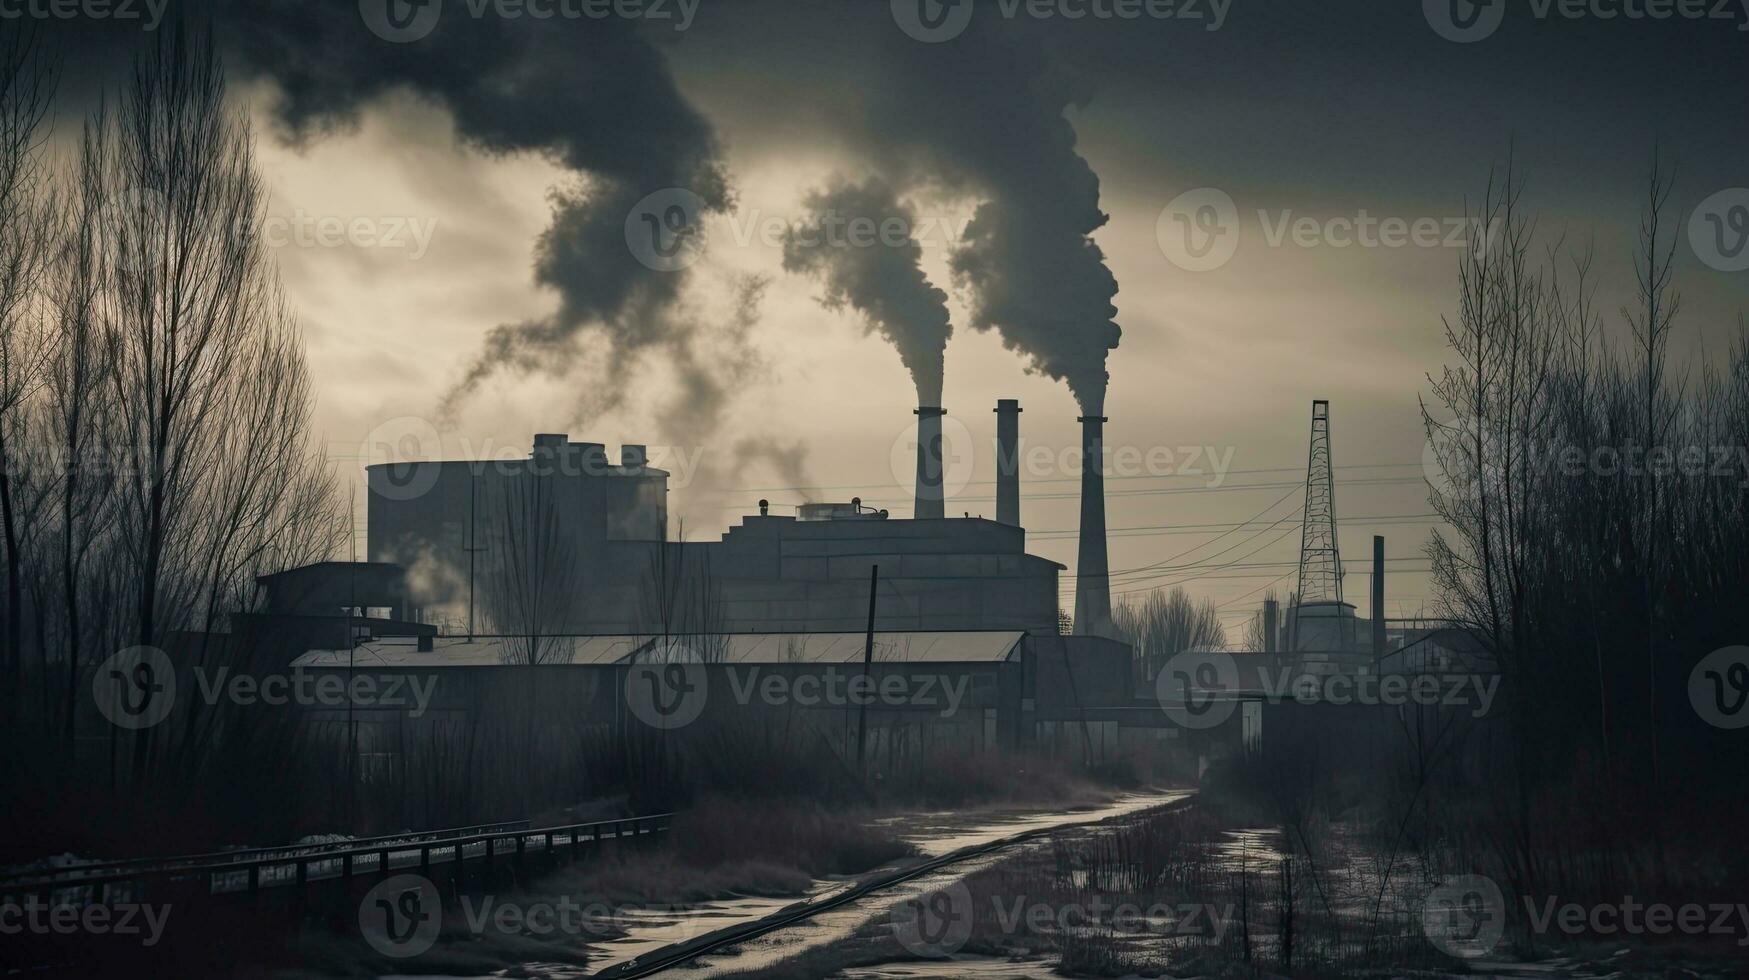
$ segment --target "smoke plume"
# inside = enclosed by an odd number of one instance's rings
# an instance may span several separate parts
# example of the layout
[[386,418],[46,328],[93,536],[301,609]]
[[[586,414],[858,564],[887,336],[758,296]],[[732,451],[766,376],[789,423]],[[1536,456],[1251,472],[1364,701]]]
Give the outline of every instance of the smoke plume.
[[[499,369],[563,376],[574,367],[590,337],[605,345],[609,378],[617,377],[647,351],[689,351],[694,332],[673,311],[687,274],[649,267],[628,248],[626,223],[635,206],[652,192],[681,187],[696,197],[695,221],[731,206],[731,194],[712,127],[680,96],[664,58],[635,26],[614,20],[471,17],[463,5],[450,4],[425,35],[407,43],[391,43],[368,30],[350,5],[245,0],[234,51],[250,69],[274,80],[282,96],[275,109],[288,136],[300,141],[355,124],[362,106],[394,89],[407,89],[448,109],[463,140],[489,154],[538,153],[578,174],[575,184],[552,194],[552,222],[535,246],[534,280],[555,292],[558,306],[550,316],[491,328],[473,362],[445,402],[450,409]],[[623,397],[624,386],[612,383],[592,409],[609,409]]]
[[931,284],[920,267],[922,248],[910,233],[916,225],[914,211],[901,202],[889,183],[874,177],[858,185],[841,179],[807,197],[808,217],[789,232],[784,243],[784,266],[787,271],[812,275],[824,283],[823,304],[837,311],[849,306],[864,316],[871,332],[877,330],[897,349],[916,386],[919,406],[940,406],[942,397],[944,350],[952,331],[944,292]]
[[1066,382],[1086,415],[1102,415],[1107,381],[1106,359],[1121,337],[1112,300],[1118,286],[1091,234],[1108,220],[1099,207],[1099,179],[1076,149],[1076,135],[1064,112],[1088,101],[1081,79],[1065,71],[1035,33],[993,17],[974,17],[970,29],[951,44],[918,44],[896,39],[873,63],[880,76],[868,83],[861,129],[869,152],[901,186],[936,187],[981,199],[977,211],[950,263],[957,283],[970,297],[973,328],[998,331],[1006,346],[1030,358],[1029,368]]

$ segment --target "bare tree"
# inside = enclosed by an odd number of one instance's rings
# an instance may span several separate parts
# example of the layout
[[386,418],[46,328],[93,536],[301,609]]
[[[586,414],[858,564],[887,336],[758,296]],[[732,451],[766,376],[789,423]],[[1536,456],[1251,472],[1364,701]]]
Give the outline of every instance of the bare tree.
[[[1625,875],[1634,865],[1662,869],[1660,825],[1669,794],[1661,764],[1664,741],[1686,737],[1663,702],[1708,651],[1741,641],[1735,598],[1749,588],[1749,467],[1734,448],[1749,444],[1749,339],[1742,327],[1722,366],[1673,369],[1666,354],[1679,307],[1673,270],[1674,244],[1665,210],[1672,187],[1667,172],[1655,162],[1644,193],[1632,299],[1622,312],[1631,340],[1622,352],[1612,350],[1593,304],[1592,251],[1551,243],[1541,264],[1530,259],[1534,223],[1518,205],[1519,187],[1513,180],[1483,200],[1484,213],[1500,217],[1502,233],[1490,252],[1468,254],[1460,271],[1460,315],[1446,327],[1455,360],[1432,386],[1457,424],[1426,420],[1444,475],[1430,499],[1452,530],[1435,536],[1429,547],[1441,611],[1477,636],[1502,670],[1512,766],[1500,767],[1507,871],[1523,889],[1558,889],[1577,866],[1548,821],[1530,819],[1537,808],[1604,793],[1616,850],[1594,866]],[[1709,767],[1688,767],[1683,785],[1696,789],[1714,777]]]
[[107,143],[102,135],[109,122],[101,107],[83,129],[78,161],[67,180],[69,198],[59,225],[52,302],[56,336],[47,379],[49,411],[56,441],[63,644],[67,685],[63,722],[68,751],[73,740],[83,633],[82,594],[85,563],[106,530],[115,479],[111,438],[113,386],[109,383],[110,347],[102,340],[101,301],[105,286],[102,244]]
[[485,580],[485,602],[487,617],[504,637],[506,662],[532,665],[555,661],[563,647],[557,636],[571,629],[582,584],[580,558],[565,532],[556,496],[560,483],[551,476],[522,472],[496,483],[496,520],[491,530],[491,566]]
[[707,663],[723,662],[727,657],[729,644],[724,626],[725,610],[720,585],[712,574],[708,550],[688,546],[684,524],[680,524],[675,542],[666,540],[666,527],[662,532],[662,539],[652,545],[640,595],[640,621],[656,636],[639,657],[650,662],[689,660]]
[[1641,387],[1643,418],[1640,445],[1647,463],[1640,479],[1643,520],[1640,531],[1644,583],[1645,645],[1652,785],[1655,794],[1659,779],[1657,640],[1657,588],[1662,578],[1658,573],[1658,540],[1667,533],[1660,507],[1660,475],[1650,463],[1654,454],[1665,442],[1670,420],[1665,408],[1665,371],[1669,335],[1681,301],[1672,286],[1672,262],[1678,236],[1664,234],[1663,215],[1673,183],[1654,154],[1643,207],[1635,262],[1638,310],[1623,309],[1641,356]]
[[1166,661],[1178,653],[1193,649],[1216,649],[1226,647],[1226,635],[1212,600],[1196,602],[1180,587],[1175,587],[1169,592],[1159,589],[1120,602],[1113,612],[1113,625],[1118,636],[1133,645],[1137,681],[1151,681]]
[[230,423],[239,372],[249,371],[250,338],[272,321],[278,310],[270,265],[256,235],[264,203],[245,115],[225,102],[225,79],[210,32],[194,38],[180,22],[138,63],[119,115],[107,241],[112,274],[107,323],[115,364],[112,379],[122,442],[133,459],[122,488],[125,539],[138,576],[136,642],[150,646],[162,632],[165,613],[186,620],[198,578],[167,576],[166,571],[189,560],[198,484],[224,447],[221,434]]
[[0,515],[6,547],[6,682],[16,696],[22,693],[22,565],[19,505],[14,493],[20,444],[28,438],[26,405],[39,382],[46,349],[39,309],[33,309],[50,249],[53,203],[43,158],[44,122],[54,95],[54,71],[37,48],[33,31],[13,31],[0,52]]

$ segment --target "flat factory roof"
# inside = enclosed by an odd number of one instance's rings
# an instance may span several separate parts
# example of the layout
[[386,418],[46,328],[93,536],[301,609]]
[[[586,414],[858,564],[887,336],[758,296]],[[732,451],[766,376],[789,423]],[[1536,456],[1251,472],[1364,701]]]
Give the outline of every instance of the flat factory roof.
[[[778,663],[856,663],[864,658],[865,633],[829,632],[655,636],[637,635],[558,636],[541,638],[542,646],[554,651],[542,663],[604,666],[621,663],[675,660],[757,664]],[[497,637],[437,637],[431,651],[420,652],[414,637],[389,637],[363,643],[354,650],[320,649],[308,651],[294,660],[293,667],[404,667],[495,666],[505,663],[521,639]],[[905,631],[874,633],[873,659],[880,662],[993,663],[1008,661],[1020,647],[1023,631]]]

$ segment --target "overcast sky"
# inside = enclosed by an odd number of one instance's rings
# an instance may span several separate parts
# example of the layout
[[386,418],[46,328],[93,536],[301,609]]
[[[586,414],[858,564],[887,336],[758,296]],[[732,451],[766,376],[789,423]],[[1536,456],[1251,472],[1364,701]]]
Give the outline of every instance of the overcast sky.
[[[466,0],[400,13],[440,17],[418,37],[387,40],[380,0],[335,4],[232,3],[224,31],[237,89],[256,119],[285,286],[304,323],[317,390],[317,422],[337,456],[352,456],[373,432],[439,432],[444,455],[525,453],[532,432],[672,447],[673,509],[691,538],[716,536],[764,496],[779,504],[858,496],[907,517],[915,388],[898,354],[853,307],[825,309],[822,278],[785,270],[782,233],[827,183],[881,177],[913,212],[923,274],[947,295],[944,405],[955,453],[947,512],[993,515],[992,405],[1018,397],[1029,456],[1021,506],[1031,551],[1074,567],[1078,406],[1066,382],[1027,370],[1038,350],[1078,371],[1104,349],[1094,314],[1086,342],[1016,329],[1018,352],[987,310],[1000,290],[1013,307],[1057,303],[1053,288],[1096,311],[1105,303],[1097,261],[996,253],[996,278],[967,286],[949,267],[981,203],[1024,203],[1033,242],[1086,218],[1090,168],[1106,223],[1091,235],[1112,278],[1120,344],[1108,353],[1107,444],[1127,451],[1107,489],[1114,592],[1181,582],[1237,625],[1265,588],[1292,589],[1311,400],[1330,399],[1348,596],[1364,610],[1370,535],[1385,533],[1393,560],[1388,613],[1413,614],[1427,597],[1422,546],[1429,530],[1418,401],[1445,357],[1440,317],[1451,312],[1466,211],[1512,152],[1545,236],[1596,249],[1605,312],[1631,299],[1631,245],[1654,146],[1677,175],[1669,216],[1683,301],[1674,352],[1690,362],[1723,352],[1749,299],[1749,274],[1688,241],[1696,206],[1749,183],[1749,5],[1668,4],[1669,18],[1629,17],[1646,3],[1252,2],[968,4],[970,11],[880,0],[665,3],[633,21],[585,17],[582,0],[538,21],[522,5],[472,9]],[[601,251],[602,200],[678,184],[701,191],[703,246],[680,271],[652,271]],[[146,32],[142,22],[45,21],[72,57],[60,132]],[[1217,215],[1217,252],[1186,253],[1183,222]],[[483,358],[489,335],[515,347],[512,364]],[[671,324],[658,336],[627,316],[635,308]]]

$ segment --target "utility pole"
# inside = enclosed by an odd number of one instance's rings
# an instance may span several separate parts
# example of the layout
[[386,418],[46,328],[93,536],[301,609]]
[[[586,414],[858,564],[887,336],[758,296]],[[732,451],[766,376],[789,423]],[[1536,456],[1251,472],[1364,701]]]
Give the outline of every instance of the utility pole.
[[[863,677],[868,677],[871,669],[878,580],[878,564],[871,566],[869,602],[863,669]],[[865,683],[865,693],[859,704],[858,735],[858,750],[859,772],[866,780],[866,732],[867,694]]]

